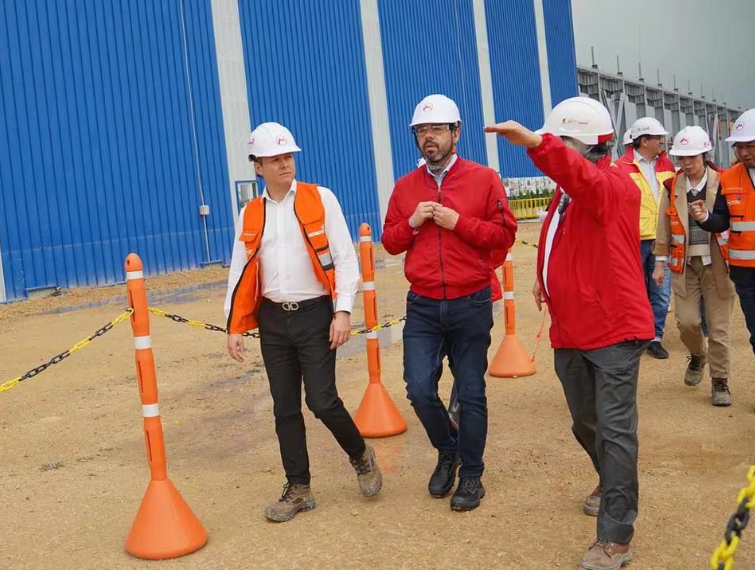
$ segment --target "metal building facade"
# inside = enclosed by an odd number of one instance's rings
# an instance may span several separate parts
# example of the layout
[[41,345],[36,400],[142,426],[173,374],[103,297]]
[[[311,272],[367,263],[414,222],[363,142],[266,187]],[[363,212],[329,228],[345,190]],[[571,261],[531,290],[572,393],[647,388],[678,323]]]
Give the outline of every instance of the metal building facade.
[[[461,156],[492,166],[506,177],[537,176],[522,152],[481,133],[485,121],[513,118],[538,127],[549,104],[576,93],[576,72],[569,0],[276,0],[111,0],[7,0],[0,8],[0,302],[24,297],[36,289],[106,284],[123,280],[122,258],[130,251],[140,252],[149,275],[228,261],[238,212],[236,189],[254,175],[245,159],[244,133],[261,121],[276,120],[290,127],[304,151],[297,157],[299,178],[331,187],[339,198],[354,238],[362,221],[370,223],[378,239],[393,181],[413,168],[419,155],[408,127],[415,104],[428,93],[441,92],[458,101],[464,123],[459,149]],[[209,216],[200,216],[201,205],[209,206]]]
[[[0,19],[0,83],[3,103],[0,112],[0,241],[6,298],[23,297],[36,288],[96,285],[124,280],[122,261],[131,249],[142,254],[149,274],[185,269],[226,257],[232,224],[228,212],[227,178],[209,5],[203,2],[162,1],[158,2],[72,2],[40,1],[4,2]],[[211,209],[206,232],[198,211],[200,186]]]
[[239,4],[251,121],[253,125],[269,121],[280,122],[290,128],[303,152],[297,154],[297,178],[331,188],[340,202],[353,236],[357,235],[359,224],[366,222],[379,231],[381,223],[376,188],[365,64],[358,0],[277,0],[273,4],[267,0],[242,0]]
[[[415,167],[419,154],[409,127],[414,108],[421,99],[432,93],[441,93],[453,99],[459,107],[463,123],[458,149],[460,156],[486,164],[479,68],[471,0],[426,0],[407,2],[396,0],[379,0],[379,10],[395,178],[399,178]],[[437,16],[428,19],[429,13]]]

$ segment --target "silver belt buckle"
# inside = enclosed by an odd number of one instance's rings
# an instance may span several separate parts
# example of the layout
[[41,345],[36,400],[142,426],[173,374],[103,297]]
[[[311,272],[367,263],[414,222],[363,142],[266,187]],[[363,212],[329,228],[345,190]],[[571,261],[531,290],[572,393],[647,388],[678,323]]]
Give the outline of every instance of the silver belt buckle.
[[285,311],[297,311],[299,308],[299,304],[296,302],[284,302],[283,301],[282,306]]

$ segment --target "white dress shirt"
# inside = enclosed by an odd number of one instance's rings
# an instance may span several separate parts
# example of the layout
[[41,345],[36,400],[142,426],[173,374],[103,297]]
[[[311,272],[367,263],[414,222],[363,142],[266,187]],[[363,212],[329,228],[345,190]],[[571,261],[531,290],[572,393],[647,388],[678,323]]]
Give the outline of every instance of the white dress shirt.
[[[294,208],[294,200],[298,182],[294,180],[290,189],[281,202],[274,201],[266,190],[262,193],[265,205],[266,221],[259,253],[260,275],[261,296],[277,303],[302,301],[330,294],[317,278]],[[356,253],[343,213],[335,195],[328,188],[318,187],[325,211],[325,228],[335,269],[336,293],[335,310],[351,312],[359,285],[360,275]],[[226,319],[230,311],[232,295],[247,262],[245,243],[238,240],[243,227],[244,209],[240,212],[232,256],[228,282],[228,289],[224,307]]]
[[657,177],[656,168],[658,157],[657,157],[650,161],[646,159],[636,150],[634,150],[634,159],[638,162],[643,175],[651,187],[654,196],[657,202],[659,202],[659,182]]
[[440,173],[436,174],[426,165],[427,170],[431,176],[435,179],[439,189],[440,189],[442,182],[445,177],[457,160],[457,154],[453,154],[447,165],[445,167]]

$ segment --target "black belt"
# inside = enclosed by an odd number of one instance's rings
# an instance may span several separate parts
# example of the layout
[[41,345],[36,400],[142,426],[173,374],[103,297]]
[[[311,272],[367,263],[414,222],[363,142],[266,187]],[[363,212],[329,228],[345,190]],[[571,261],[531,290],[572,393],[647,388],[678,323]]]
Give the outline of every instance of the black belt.
[[292,312],[304,309],[325,302],[330,302],[331,300],[330,296],[326,295],[319,297],[296,302],[288,302],[276,303],[264,297],[262,303],[270,306],[274,308],[288,312]]

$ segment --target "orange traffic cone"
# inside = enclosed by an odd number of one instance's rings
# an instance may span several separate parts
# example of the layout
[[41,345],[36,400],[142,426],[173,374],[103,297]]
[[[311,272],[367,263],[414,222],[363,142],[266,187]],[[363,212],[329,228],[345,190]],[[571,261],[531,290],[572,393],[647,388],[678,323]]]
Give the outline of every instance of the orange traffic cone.
[[511,250],[509,250],[503,266],[504,302],[504,307],[506,334],[488,370],[488,374],[493,377],[507,378],[529,376],[535,374],[535,367],[533,359],[528,355],[515,333],[515,311],[513,265]]
[[[357,413],[354,417],[354,421],[362,436],[375,438],[397,435],[406,431],[407,425],[381,381],[380,349],[377,331],[366,333],[367,341],[369,383]],[[370,329],[378,326],[376,293],[374,279],[374,254],[371,227],[365,223],[360,226],[359,233],[365,319],[366,328]]]
[[148,307],[142,262],[136,254],[130,254],[125,263],[129,304],[133,310],[131,321],[134,337],[137,373],[144,420],[144,429],[151,480],[125,544],[126,551],[133,556],[146,559],[162,559],[178,557],[196,551],[207,543],[207,532],[167,476],[166,458],[159,410],[154,358],[151,347]]

